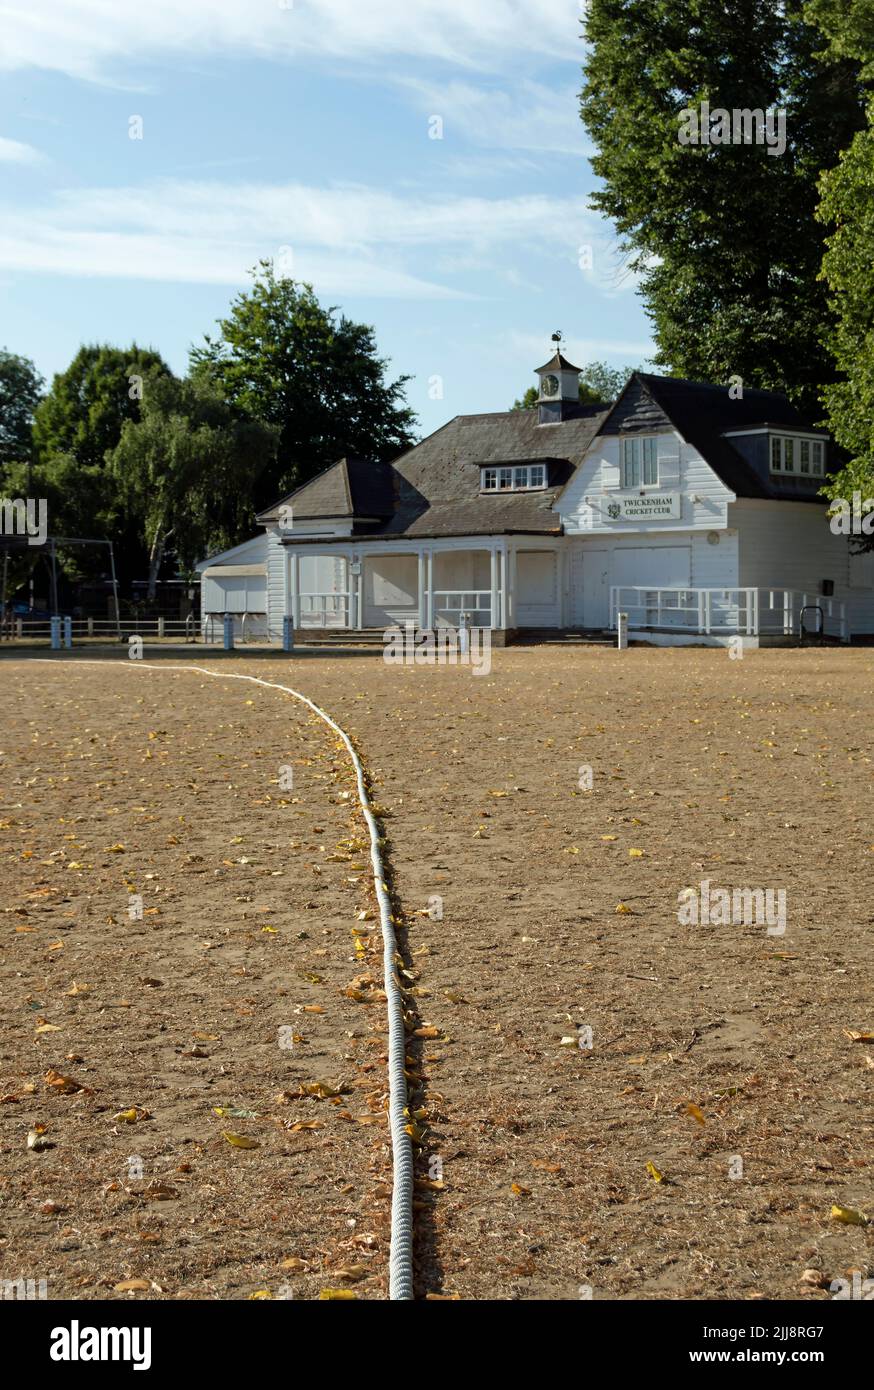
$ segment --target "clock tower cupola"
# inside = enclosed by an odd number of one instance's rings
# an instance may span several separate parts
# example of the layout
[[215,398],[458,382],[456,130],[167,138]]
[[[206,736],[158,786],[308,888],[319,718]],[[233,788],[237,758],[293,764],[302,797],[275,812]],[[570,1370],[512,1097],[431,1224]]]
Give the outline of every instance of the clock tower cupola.
[[550,360],[536,370],[540,383],[538,397],[539,424],[559,423],[573,413],[568,407],[579,407],[579,380],[580,370],[565,358],[560,350],[561,334],[557,332],[551,336],[556,351]]

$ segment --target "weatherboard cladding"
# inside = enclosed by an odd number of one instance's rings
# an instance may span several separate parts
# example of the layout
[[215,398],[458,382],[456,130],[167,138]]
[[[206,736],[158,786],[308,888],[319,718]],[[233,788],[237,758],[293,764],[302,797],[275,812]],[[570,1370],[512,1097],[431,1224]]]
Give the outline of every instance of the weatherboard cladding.
[[[636,372],[604,427],[603,433],[617,433],[624,426],[614,426],[614,417],[621,414],[625,397],[635,390],[650,397],[656,410],[661,411],[671,427],[699,452],[726,485],[739,497],[764,498],[809,501],[825,505],[819,491],[821,480],[777,477],[771,474],[767,453],[756,459],[745,457],[738,440],[724,437],[726,431],[759,428],[765,420],[771,429],[810,431],[810,424],[787,398],[779,393],[745,388],[740,399],[730,397],[728,387]],[[834,450],[827,448],[827,469],[834,458]]]
[[[355,457],[340,460],[257,518],[264,524],[277,520],[280,506],[290,503],[296,520],[353,519],[353,535],[363,538],[415,538],[505,534],[560,534],[561,520],[553,507],[597,437],[633,433],[676,433],[697,451],[727,487],[739,497],[814,501],[822,505],[818,481],[771,476],[767,453],[726,437],[725,431],[761,427],[803,430],[811,428],[788,399],[776,393],[749,389],[736,401],[725,387],[635,372],[613,408],[576,406],[556,424],[541,425],[537,409],[456,417],[389,465]],[[534,461],[547,462],[548,486],[544,491],[481,493],[481,467]],[[307,536],[290,533],[282,539],[285,544],[305,543]]]

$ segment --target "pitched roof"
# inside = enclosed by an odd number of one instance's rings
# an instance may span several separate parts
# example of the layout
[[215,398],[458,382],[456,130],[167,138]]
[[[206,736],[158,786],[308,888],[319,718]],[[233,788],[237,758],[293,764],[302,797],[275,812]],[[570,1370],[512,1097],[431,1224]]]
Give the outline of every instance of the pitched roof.
[[581,368],[575,366],[564,357],[558,349],[553,356],[546,364],[535,370],[535,374],[552,370],[561,370],[575,372],[579,375]]
[[281,506],[292,505],[295,517],[304,520],[347,518],[384,518],[391,515],[394,505],[391,469],[389,465],[351,455],[336,462],[259,514],[255,519],[262,524],[277,520]]
[[[560,531],[560,520],[551,506],[583,458],[607,413],[603,408],[579,407],[573,417],[552,425],[540,426],[538,411],[526,410],[456,417],[394,462],[393,469],[397,479],[395,513],[377,533],[388,536],[435,536],[506,533],[550,534]],[[543,491],[481,495],[480,468],[491,464],[545,462],[549,468],[549,486]]]
[[823,501],[818,495],[820,479],[776,478],[769,471],[757,472],[725,433],[762,428],[767,421],[768,426],[811,433],[810,423],[785,395],[745,387],[741,399],[730,398],[727,387],[646,373],[635,372],[604,422],[604,432],[611,432],[610,418],[618,413],[622,398],[635,380],[642,384],[685,441],[695,448],[723,481],[739,497]]
[[[736,496],[818,501],[819,479],[774,478],[767,467],[756,469],[726,432],[771,427],[808,431],[811,427],[786,397],[774,392],[745,389],[741,400],[730,399],[727,387],[635,372],[613,406],[566,405],[561,421],[541,425],[537,409],[457,416],[388,465],[353,456],[339,461],[257,516],[261,524],[277,521],[281,505],[292,505],[296,520],[349,519],[354,535],[371,538],[414,538],[501,534],[557,534],[562,522],[553,507],[599,433],[614,434],[627,427],[622,417],[623,398],[644,391],[664,418],[692,445]],[[543,461],[548,466],[549,486],[542,491],[481,493],[480,471],[483,466]],[[295,544],[298,538],[289,532],[283,543]]]

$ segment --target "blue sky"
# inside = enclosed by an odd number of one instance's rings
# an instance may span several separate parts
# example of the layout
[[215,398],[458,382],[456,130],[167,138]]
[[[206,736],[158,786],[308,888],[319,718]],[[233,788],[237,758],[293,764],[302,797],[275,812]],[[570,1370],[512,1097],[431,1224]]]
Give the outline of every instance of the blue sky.
[[[153,0],[141,7],[110,0],[30,0],[20,8],[0,2],[0,345],[32,357],[45,377],[65,367],[83,340],[157,347],[176,371],[184,371],[189,346],[213,328],[259,258],[271,257],[353,318],[371,323],[393,374],[411,373],[408,397],[426,433],[458,413],[506,409],[533,380],[532,372],[548,355],[550,334],[561,328],[569,357],[637,365],[651,352],[649,325],[630,277],[624,276],[613,230],[586,206],[594,183],[576,103],[581,80],[580,0],[235,0]],[[142,118],[142,139],[129,138],[134,117]]]

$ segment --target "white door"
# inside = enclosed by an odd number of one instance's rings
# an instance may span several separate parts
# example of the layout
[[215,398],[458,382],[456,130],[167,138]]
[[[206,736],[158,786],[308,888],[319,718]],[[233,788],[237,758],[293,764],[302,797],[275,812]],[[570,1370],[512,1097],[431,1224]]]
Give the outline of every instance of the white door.
[[605,548],[592,547],[587,544],[579,544],[572,552],[570,573],[571,591],[570,618],[573,626],[594,629],[606,628],[609,620],[609,551]]
[[558,627],[560,623],[557,554],[550,550],[518,551],[516,555],[516,627]]
[[364,627],[381,628],[409,622],[417,623],[419,614],[418,577],[418,556],[402,555],[378,555],[366,558],[364,564]]

